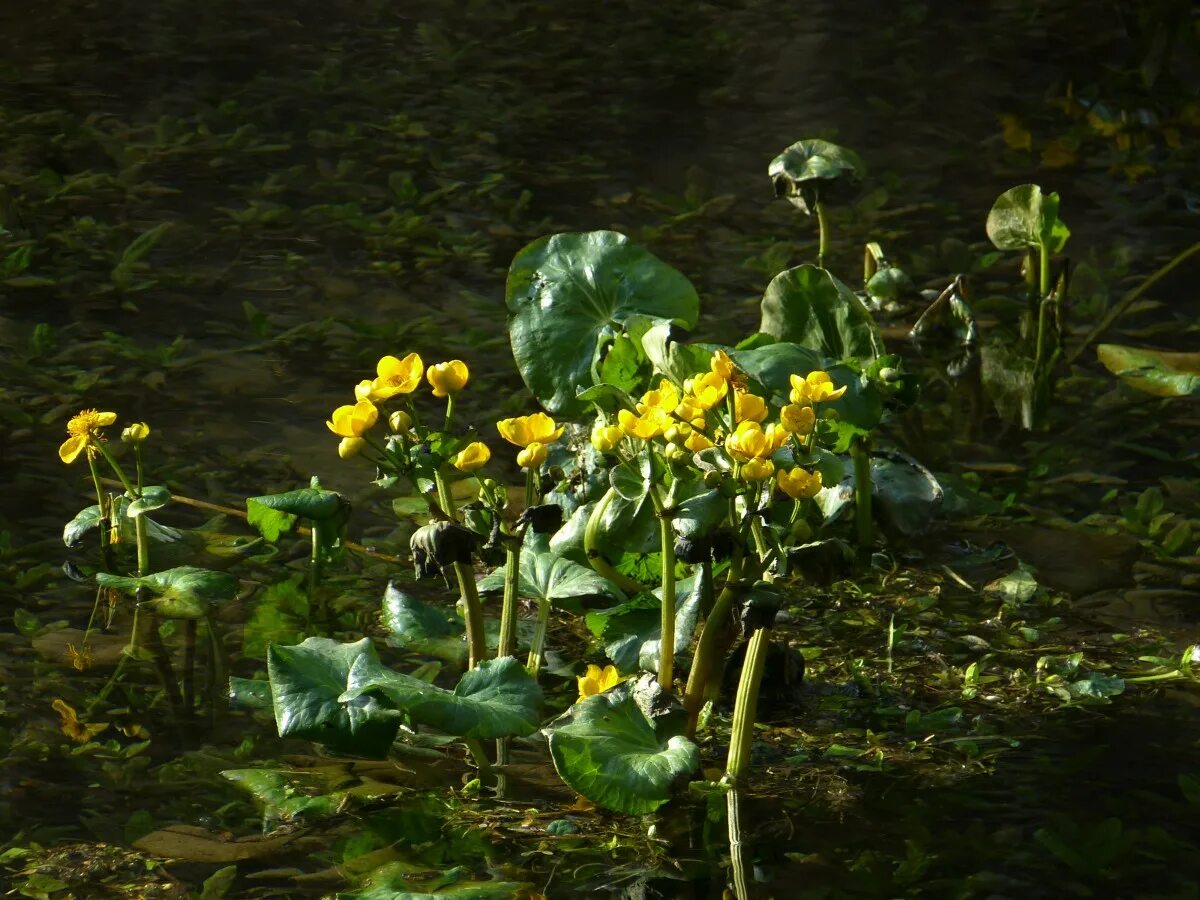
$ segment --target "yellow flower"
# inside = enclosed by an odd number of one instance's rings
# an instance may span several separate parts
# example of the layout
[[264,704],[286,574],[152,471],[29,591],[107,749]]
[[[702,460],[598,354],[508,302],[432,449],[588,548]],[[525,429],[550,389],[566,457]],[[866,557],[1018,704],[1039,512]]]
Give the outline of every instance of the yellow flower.
[[565,426],[557,426],[553,419],[542,411],[527,416],[503,419],[497,422],[497,429],[503,438],[516,446],[527,447],[534,443],[550,444],[556,441],[564,434]]
[[370,379],[360,381],[355,387],[354,391],[355,401],[374,398],[378,399],[387,399],[375,396],[374,381]]
[[733,380],[736,370],[735,364],[726,352],[718,349],[714,352],[710,362],[710,368],[712,373],[727,381]]
[[586,673],[582,676],[577,676],[579,698],[578,702],[611,689],[624,680],[614,665],[607,665],[602,669],[597,665],[589,664]]
[[143,422],[129,424],[123,430],[121,436],[122,441],[126,443],[138,444],[147,439],[151,430],[149,426]]
[[103,438],[100,429],[114,423],[117,417],[115,412],[101,412],[94,409],[86,409],[71,418],[67,425],[68,439],[60,446],[59,453],[60,459],[67,464],[73,463],[84,450]]
[[725,439],[725,449],[734,460],[744,463],[752,459],[765,459],[770,457],[781,445],[787,436],[786,432],[770,424],[765,431],[756,421],[746,421],[738,424],[736,430]]
[[803,436],[810,434],[814,428],[816,416],[813,407],[808,404],[788,404],[783,407],[780,414],[780,426],[786,432]]
[[531,443],[520,452],[517,456],[517,464],[523,468],[532,469],[539,468],[546,460],[548,453],[548,449],[546,445],[536,441]]
[[660,408],[668,414],[675,410],[680,401],[680,393],[673,383],[666,379],[662,379],[658,388],[645,393],[637,405],[637,412],[644,414],[651,408]]
[[797,466],[789,471],[780,471],[778,478],[778,485],[783,492],[794,499],[812,499],[822,488],[822,478],[820,472],[810,472]]
[[706,426],[705,409],[698,405],[692,397],[685,397],[678,405],[674,412],[679,419],[689,423],[692,427],[702,429]]
[[412,417],[406,412],[402,410],[396,410],[389,415],[388,422],[389,426],[392,431],[398,434],[405,434],[411,429],[413,422]]
[[690,382],[690,391],[692,402],[703,410],[711,409],[724,399],[729,389],[728,381],[719,374],[709,372],[696,377]]
[[790,394],[791,403],[802,403],[806,401],[812,403],[827,402],[839,399],[846,392],[846,385],[835,390],[830,376],[826,372],[818,370],[811,372],[803,379],[798,375],[794,374],[790,376],[792,387]]
[[469,472],[480,468],[488,462],[491,456],[490,450],[483,442],[472,442],[451,459],[451,464],[460,471]]
[[359,454],[362,450],[366,443],[365,439],[360,437],[343,437],[338,446],[338,454],[341,459],[349,459]]
[[355,391],[356,400],[368,399],[377,402],[388,399],[398,394],[410,394],[419,386],[424,366],[421,357],[415,353],[410,353],[402,359],[390,355],[382,357],[377,364],[377,377],[370,384],[370,389],[365,395],[361,393],[368,382],[360,382]]
[[378,408],[369,400],[363,399],[352,405],[346,405],[339,407],[332,413],[331,420],[327,421],[327,427],[336,435],[346,438],[359,438],[374,425],[378,417]]
[[591,435],[592,446],[600,453],[609,453],[617,447],[623,437],[622,429],[618,426],[612,425],[598,425],[593,428]]
[[467,365],[460,360],[452,360],[447,362],[431,365],[426,372],[426,377],[433,390],[433,396],[441,398],[460,391],[466,386],[469,379],[469,371]]
[[648,440],[661,435],[671,424],[671,419],[664,410],[659,407],[650,407],[641,417],[625,409],[620,410],[618,414],[618,420],[622,429],[626,434],[644,440]]
[[749,421],[761,422],[766,418],[768,410],[765,400],[757,395],[747,392],[737,392],[735,396],[735,416],[736,422]]
[[748,461],[741,467],[740,474],[743,479],[750,481],[761,481],[770,477],[775,471],[774,463],[769,459],[759,459],[755,458]]
[[713,442],[698,430],[693,430],[688,436],[684,442],[684,446],[689,450],[694,453],[710,448],[714,446]]

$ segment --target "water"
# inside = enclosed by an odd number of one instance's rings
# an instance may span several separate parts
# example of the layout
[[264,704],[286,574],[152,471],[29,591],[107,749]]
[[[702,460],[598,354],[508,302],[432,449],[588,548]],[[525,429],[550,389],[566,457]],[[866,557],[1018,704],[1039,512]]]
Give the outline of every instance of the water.
[[[815,228],[770,196],[766,160],[799,137],[825,136],[858,150],[871,170],[864,199],[834,211],[833,269],[855,273],[861,241],[875,237],[926,286],[942,286],[979,248],[985,211],[1001,189],[1031,179],[1062,193],[1073,250],[1100,272],[1112,298],[1195,236],[1187,201],[1195,150],[1165,147],[1161,127],[1189,103],[1186,85],[1164,78],[1152,92],[1122,74],[1144,51],[1105,10],[1014,2],[968,11],[938,3],[869,4],[850,14],[834,3],[628,6],[304,4],[282,7],[123,3],[2,11],[0,224],[34,250],[26,274],[49,282],[3,288],[0,458],[7,474],[0,519],[12,542],[0,565],[13,617],[5,620],[0,832],[15,847],[78,845],[89,860],[173,822],[249,836],[260,824],[245,795],[216,773],[309,751],[271,743],[269,724],[238,718],[218,728],[171,729],[149,671],[133,676],[106,717],[151,731],[149,748],[71,752],[49,703],[62,696],[82,710],[111,669],[77,672],[35,646],[61,624],[82,630],[94,596],[59,573],[61,524],[89,500],[87,478],[53,458],[66,418],[87,405],[152,422],[151,466],[176,493],[238,508],[247,496],[300,486],[314,473],[356,502],[355,539],[396,551],[407,537],[361,469],[338,461],[322,422],[382,353],[415,348],[469,359],[479,390],[464,396],[463,414],[484,421],[528,410],[501,328],[503,273],[517,248],[548,231],[617,227],[692,277],[704,299],[703,337],[754,327],[759,294],[773,272],[811,254]],[[1196,639],[1191,548],[1168,558],[1149,550],[1076,606],[1050,595],[1023,615],[1042,637],[1021,646],[991,607],[944,577],[958,525],[923,549],[900,588],[867,574],[865,603],[844,586],[815,592],[790,636],[814,652],[807,689],[772,712],[742,820],[763,896],[1047,896],[1195,896],[1196,874],[1183,776],[1196,777],[1193,679],[1131,686],[1109,706],[1052,710],[1030,682],[1038,657],[1071,653],[1123,674],[1154,669],[1136,656],[1177,654]],[[1067,383],[1052,432],[1029,437],[987,418],[984,438],[956,443],[936,390],[912,450],[951,475],[976,474],[995,503],[1018,496],[1012,519],[1095,521],[1158,547],[1162,536],[1120,521],[1119,506],[1167,475],[1169,508],[1194,517],[1195,458],[1180,410],[1119,392],[1089,363]],[[578,815],[588,846],[546,840],[541,829],[571,804],[536,746],[524,748],[516,802],[456,812],[490,836],[494,866],[555,896],[652,882],[664,896],[715,896],[728,879],[724,823],[706,822],[695,797],[645,837],[645,824]],[[1033,132],[1036,151],[1080,126],[1054,106],[1070,86],[1130,110],[1154,110],[1152,173],[1130,183],[1110,139],[1083,138],[1078,165],[1039,170],[1037,155],[1005,148],[997,114],[1016,114]],[[338,879],[294,880],[289,865],[311,874],[421,829],[362,819],[315,827],[297,846],[242,863],[231,896],[320,895]],[[365,562],[345,582],[347,631],[369,628],[389,565]],[[1129,341],[1188,343],[1195,304],[1175,279],[1158,296],[1178,299]],[[961,671],[984,657],[1006,679],[991,710],[962,698]],[[959,705],[969,724],[909,735],[895,710]],[[258,592],[225,617],[233,648],[269,577],[262,566],[249,572]],[[896,677],[883,677],[883,636],[893,611],[910,630],[895,650]],[[145,258],[119,266],[130,241],[165,221],[172,225]],[[1045,544],[985,525],[974,546],[1005,539],[1026,560]],[[478,865],[480,847],[465,839],[425,866]],[[193,890],[219,865],[192,861],[169,869]],[[850,763],[823,756],[834,743],[873,751]],[[130,619],[118,609],[108,643],[119,650]],[[976,589],[1002,571],[954,569]],[[1086,544],[1060,570],[1092,570]],[[235,657],[235,673],[249,676],[262,662]],[[1119,818],[1120,832],[1074,833]],[[180,509],[170,521],[194,525],[203,515]],[[723,748],[714,742],[704,763],[720,767]],[[431,783],[458,783],[455,767]],[[1033,562],[1054,570],[1055,551]],[[911,601],[934,595],[932,613]]]

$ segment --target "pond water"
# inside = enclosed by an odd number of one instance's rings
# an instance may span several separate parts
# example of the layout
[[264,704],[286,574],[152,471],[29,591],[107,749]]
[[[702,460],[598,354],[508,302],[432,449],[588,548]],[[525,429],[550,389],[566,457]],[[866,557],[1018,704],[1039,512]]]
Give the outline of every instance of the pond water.
[[[870,170],[862,190],[834,208],[830,268],[856,274],[864,241],[875,240],[926,289],[968,271],[983,328],[1004,334],[1004,263],[984,268],[986,213],[1003,189],[1031,180],[1061,194],[1076,270],[1069,348],[1126,292],[1195,240],[1200,106],[1191,5],[994,2],[970,9],[940,2],[767,4],[335,3],[125,2],[0,11],[0,262],[0,457],[6,489],[0,497],[0,876],[26,897],[352,895],[376,871],[375,896],[402,896],[378,867],[428,893],[648,896],[875,897],[1197,896],[1200,723],[1197,523],[1200,517],[1193,401],[1151,398],[1121,385],[1086,353],[1064,373],[1045,430],[1026,432],[954,387],[940,355],[903,340],[920,308],[896,310],[884,332],[926,381],[921,403],[887,426],[885,438],[930,465],[948,489],[943,519],[928,535],[892,548],[849,578],[798,587],[783,634],[807,658],[806,682],[766,696],[751,779],[738,797],[742,844],[730,855],[726,797],[691,791],[652,817],[609,816],[592,810],[558,781],[540,742],[517,742],[507,797],[478,796],[462,753],[409,747],[386,764],[322,755],[309,742],[277,740],[271,719],[241,711],[174,721],[151,664],[116,668],[132,622],[128,603],[94,613],[95,590],[61,566],[95,567],[96,547],[63,548],[62,524],[95,498],[85,470],[54,458],[67,418],[91,406],[152,423],[147,465],[177,496],[242,510],[246,497],[303,487],[314,474],[355,504],[349,537],[383,556],[352,555],[330,577],[331,637],[380,637],[379,601],[389,578],[408,579],[409,521],[362,463],[339,460],[323,421],[385,352],[468,360],[473,377],[458,414],[480,424],[529,411],[532,401],[513,365],[504,324],[504,276],[515,252],[543,233],[611,228],[628,234],[690,277],[702,296],[701,339],[725,340],[755,330],[762,291],[775,273],[816,255],[816,225],[772,197],[766,162],[796,139],[821,136],[857,150]],[[244,588],[220,616],[234,676],[263,671],[266,645],[311,635],[297,601],[307,548],[283,542],[274,559],[244,558],[250,530],[234,516],[215,522],[198,564],[233,567]],[[1195,347],[1194,261],[1158,285],[1107,339],[1185,350]],[[541,680],[553,705],[574,699],[573,661],[600,659],[578,619],[564,614],[551,624],[558,655]],[[729,711],[719,706],[700,741],[705,778],[723,765]],[[254,769],[286,773],[266,808],[220,772]],[[68,734],[56,700],[108,729],[93,740]],[[332,807],[289,816],[283,802],[303,793],[338,797]],[[161,520],[194,528],[215,511],[176,503]],[[182,625],[163,636],[178,667],[186,638]],[[94,615],[89,662],[71,656]],[[420,596],[449,604],[449,591],[405,584]],[[197,694],[221,675],[202,661]],[[384,649],[399,666],[428,658]]]

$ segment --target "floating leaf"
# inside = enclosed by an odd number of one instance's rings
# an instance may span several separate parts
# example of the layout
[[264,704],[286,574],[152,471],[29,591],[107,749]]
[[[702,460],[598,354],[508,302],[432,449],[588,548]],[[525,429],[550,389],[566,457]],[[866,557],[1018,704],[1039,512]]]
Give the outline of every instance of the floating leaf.
[[1158,397],[1176,397],[1200,395],[1200,353],[1170,352],[1112,344],[1102,344],[1097,347],[1097,355],[1103,365],[1111,372],[1133,388]]
[[568,416],[584,414],[586,406],[577,399],[577,392],[594,384],[593,363],[601,347],[615,337],[624,321],[635,315],[680,320],[686,328],[694,327],[699,311],[699,299],[693,286],[683,275],[619,233],[608,231],[551,235],[535,241],[517,254],[508,273],[506,301],[510,316],[509,330],[514,358],[525,382],[537,399],[551,413]]
[[546,729],[554,765],[560,776],[572,789],[599,806],[627,814],[651,813],[670,799],[672,786],[677,779],[696,770],[699,763],[699,751],[692,742],[679,735],[660,739],[653,724],[636,702],[631,685],[626,683],[575,704]]
[[205,617],[211,610],[234,597],[238,589],[238,579],[230,574],[193,566],[181,566],[142,577],[113,575],[99,572],[95,579],[100,586],[115,589],[133,596],[144,589],[154,596],[146,604],[165,618],[197,619]]
[[856,358],[865,363],[886,352],[878,328],[861,299],[848,287],[826,270],[808,263],[779,273],[768,285],[761,304],[762,317],[760,331],[784,342],[794,342],[831,360]]

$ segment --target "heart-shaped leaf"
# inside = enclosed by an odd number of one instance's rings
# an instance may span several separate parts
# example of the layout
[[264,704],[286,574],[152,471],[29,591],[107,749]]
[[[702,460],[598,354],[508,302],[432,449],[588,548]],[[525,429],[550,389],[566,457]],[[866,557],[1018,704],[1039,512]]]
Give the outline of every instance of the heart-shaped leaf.
[[102,517],[100,507],[96,505],[92,505],[81,510],[64,526],[63,537],[64,544],[68,547],[76,547],[88,531],[99,527]]
[[699,751],[692,742],[681,736],[662,738],[634,698],[630,684],[624,683],[606,692],[589,697],[577,703],[545,729],[554,765],[560,776],[571,788],[595,804],[617,812],[636,815],[652,812],[670,799],[672,785],[680,777],[695,771],[699,763]]
[[820,352],[789,341],[777,342],[765,334],[763,338],[772,341],[749,349],[732,351],[730,355],[736,366],[761,385],[776,406],[786,403],[791,388],[790,377],[794,373],[804,377],[810,372],[824,368],[824,360]]
[[171,502],[171,497],[169,489],[161,485],[146,486],[140,491],[141,496],[131,502],[126,509],[126,513],[130,518],[135,518],[147,512],[161,508]]
[[523,666],[511,657],[486,661],[464,674],[455,690],[451,692],[386,668],[373,656],[362,655],[355,660],[347,688],[340,698],[342,703],[354,703],[377,691],[416,723],[431,726],[451,736],[485,739],[527,735],[537,730],[543,692]]
[[866,363],[885,352],[881,336],[872,316],[858,296],[847,286],[823,268],[805,264],[780,273],[768,285],[761,304],[762,319],[760,331],[782,341],[795,342],[828,359],[836,361],[852,357]]
[[278,494],[247,498],[247,521],[260,532],[267,541],[275,542],[283,535],[291,532],[300,518],[315,522],[339,523],[348,515],[349,503],[341,494],[316,487],[309,487]]
[[154,596],[146,604],[160,615],[169,618],[194,619],[203,618],[217,606],[232,599],[238,591],[238,579],[230,574],[192,566],[181,566],[142,577],[113,575],[99,572],[95,579],[100,586],[115,589],[134,596],[142,588]]
[[298,737],[316,741],[339,751],[374,757],[386,756],[400,725],[399,713],[380,704],[374,697],[340,698],[351,686],[351,673],[357,663],[364,660],[382,670],[369,637],[353,643],[341,643],[326,638],[310,637],[299,645],[270,647],[268,653],[268,671],[278,734],[282,737]]
[[389,582],[383,601],[382,623],[389,633],[388,641],[391,645],[438,658],[459,666],[466,662],[467,650],[464,638],[465,632],[463,623],[452,611],[423,602],[396,587],[395,583]]
[[510,314],[509,329],[514,358],[527,386],[542,405],[552,413],[565,416],[582,416],[586,408],[577,398],[577,392],[594,384],[593,365],[601,346],[616,337],[626,320],[635,315],[678,320],[687,328],[694,327],[699,311],[699,300],[693,285],[680,273],[619,233],[608,231],[549,235],[531,243],[517,254],[509,271],[505,299]]
[[[537,549],[535,544],[521,552],[518,594],[523,598],[555,602],[586,597],[602,597],[618,601],[623,600],[625,595],[616,585],[590,568],[569,560],[548,549]],[[502,566],[478,582],[479,591],[486,592],[503,590],[506,567]]]
[[[631,608],[626,614],[620,606],[611,611],[599,611],[600,615],[589,614],[588,621],[590,627],[603,623],[603,631],[606,639],[605,652],[621,672],[657,671],[661,649],[661,622],[659,606],[644,608],[640,602],[637,608]],[[677,602],[675,620],[675,653],[677,659],[688,652],[697,623],[704,595],[708,588],[703,577],[704,569],[698,568],[696,574],[680,580],[676,587]],[[614,640],[610,639],[630,627],[635,629]],[[661,603],[661,588],[653,592]]]
[[877,452],[872,455],[871,465],[872,490],[878,514],[891,531],[912,538],[928,530],[943,502],[943,491],[935,476],[926,468],[906,455],[896,452]]
[[998,197],[987,217],[986,229],[989,238],[999,250],[1020,250],[1028,248],[1037,248],[1053,254],[1062,249],[1070,235],[1069,229],[1058,217],[1059,197],[1057,193],[1044,194],[1038,185],[1024,184],[1010,189]]

